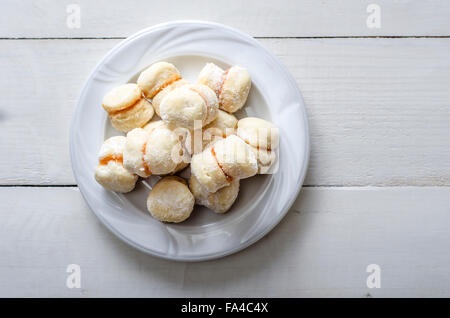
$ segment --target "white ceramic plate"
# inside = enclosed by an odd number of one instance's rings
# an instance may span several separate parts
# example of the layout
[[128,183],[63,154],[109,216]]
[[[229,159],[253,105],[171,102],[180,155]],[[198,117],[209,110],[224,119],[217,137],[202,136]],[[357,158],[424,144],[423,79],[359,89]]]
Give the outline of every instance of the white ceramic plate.
[[[239,251],[255,242],[269,232],[284,216],[294,201],[301,187],[306,171],[309,155],[309,135],[305,107],[299,90],[293,78],[276,57],[253,38],[229,27],[218,24],[194,21],[179,21],[162,24],[140,31],[115,46],[99,63],[86,81],[78,100],[72,122],[70,136],[70,148],[73,171],[81,193],[97,217],[117,236],[134,247],[150,254],[171,260],[196,261],[217,258]],[[280,130],[279,167],[274,175],[261,175],[241,181],[241,190],[237,200],[229,212],[223,215],[217,214],[197,205],[189,220],[179,224],[165,224],[153,219],[146,209],[146,199],[154,179],[139,180],[135,190],[128,194],[118,194],[104,190],[94,179],[94,168],[97,164],[97,154],[102,142],[108,137],[121,134],[111,127],[106,113],[101,106],[103,95],[113,87],[136,79],[137,75],[149,65],[160,60],[173,62],[187,80],[196,81],[197,75],[205,63],[211,61],[223,66],[238,64],[248,69],[252,79],[252,87],[246,106],[238,114],[238,118],[246,115],[259,117],[272,121]]]

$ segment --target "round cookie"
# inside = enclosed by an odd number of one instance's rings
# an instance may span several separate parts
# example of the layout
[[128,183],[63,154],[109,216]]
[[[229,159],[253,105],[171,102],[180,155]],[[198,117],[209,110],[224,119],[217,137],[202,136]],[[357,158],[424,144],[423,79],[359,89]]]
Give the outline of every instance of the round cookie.
[[251,86],[251,81],[250,76],[247,70],[239,66],[233,66],[225,71],[213,63],[207,63],[200,73],[198,78],[198,82],[211,88],[216,94],[219,100],[219,108],[230,113],[233,113],[242,108],[246,102]]
[[141,73],[138,78],[137,84],[144,93],[147,98],[151,99],[166,87],[178,80],[180,80],[181,76],[177,68],[173,64],[165,62],[158,62],[153,64]]
[[139,87],[135,84],[129,83],[115,88],[108,92],[104,97],[102,103],[103,108],[107,111],[113,127],[118,130],[124,132],[128,132],[134,128],[141,127],[147,123],[154,116],[154,111],[151,103],[142,97],[142,93]]
[[187,81],[183,79],[179,79],[166,87],[159,92],[158,94],[153,97],[152,102],[153,107],[157,115],[160,116],[160,106],[161,102],[169,93],[175,89],[188,84],[188,81]]
[[222,171],[228,176],[232,178],[244,179],[255,175],[258,170],[258,163],[255,154],[249,145],[248,145],[241,139],[235,135],[231,135],[226,138],[218,141],[212,145],[211,149]]
[[105,188],[109,190],[122,193],[126,193],[132,191],[138,178],[138,176],[129,172],[129,171],[124,168],[123,163],[123,154],[126,138],[122,136],[115,136],[104,141],[99,153],[99,164],[95,169],[95,173],[94,175],[97,182]]
[[205,148],[211,143],[213,143],[218,140],[226,137],[234,133],[238,122],[237,118],[233,115],[219,109],[216,119],[214,120],[203,128],[203,148]]
[[191,173],[205,189],[206,191],[211,192],[215,192],[220,189],[230,184],[233,179],[226,175],[218,164],[214,154],[211,147],[209,147],[202,152],[194,155],[191,159]]
[[190,191],[184,179],[174,176],[169,176],[163,178],[157,182],[151,191],[147,199],[147,209],[153,217],[163,222],[171,222],[178,223],[187,219],[192,213],[195,202],[194,197]]
[[159,108],[160,116],[164,122],[171,126],[178,127],[184,127],[190,129],[199,128],[195,126],[197,120],[199,122],[201,127],[205,126],[215,119],[217,115],[218,105],[218,99],[214,92],[207,86],[199,84],[192,85],[185,85],[175,89],[169,93],[167,95],[161,102]]
[[237,135],[247,143],[254,147],[266,149],[269,150],[278,148],[279,137],[278,129],[275,125],[268,121],[259,118],[253,117],[246,117],[238,121],[237,128]]
[[229,185],[224,187],[220,189],[214,193],[207,192],[193,175],[189,180],[189,187],[196,200],[198,204],[205,206],[217,213],[224,213],[228,211],[235,201],[238,195],[240,183],[238,179],[233,180]]

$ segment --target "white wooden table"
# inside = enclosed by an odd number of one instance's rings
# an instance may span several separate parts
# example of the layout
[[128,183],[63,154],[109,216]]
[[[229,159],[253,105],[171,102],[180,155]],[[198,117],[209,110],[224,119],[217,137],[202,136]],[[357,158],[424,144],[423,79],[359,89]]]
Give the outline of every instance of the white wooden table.
[[[108,296],[236,296],[348,296],[352,297],[413,296],[450,296],[450,1],[389,1],[385,0],[317,1],[262,0],[186,1],[105,1],[74,0],[68,1],[25,1],[5,0],[1,2],[0,39],[0,152],[0,296],[58,296],[81,297]],[[68,151],[69,124],[77,95],[94,65],[110,49],[128,35],[150,25],[177,19],[202,19],[228,24],[252,35],[276,54],[294,75],[305,99],[311,130],[311,159],[305,186],[285,219],[264,239],[242,252],[219,260],[200,263],[180,263],[161,260],[141,253],[124,244],[105,229],[83,201],[72,175]],[[81,268],[81,288],[67,288],[68,264],[78,264]],[[381,270],[381,288],[367,288],[368,264],[377,264]],[[376,3],[380,9],[381,28],[369,28],[367,6]],[[76,27],[77,7],[80,11],[80,29]]]

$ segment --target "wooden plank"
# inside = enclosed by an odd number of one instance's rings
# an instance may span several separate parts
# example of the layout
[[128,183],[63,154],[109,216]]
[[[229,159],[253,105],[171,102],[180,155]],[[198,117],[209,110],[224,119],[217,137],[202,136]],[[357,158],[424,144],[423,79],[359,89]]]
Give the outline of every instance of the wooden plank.
[[[311,128],[311,160],[306,185],[450,185],[450,90],[450,39],[263,39],[262,43],[277,54],[294,75],[305,98]],[[74,184],[68,152],[68,131],[75,100],[88,74],[97,62],[118,40],[12,40],[0,42],[0,66],[4,75],[0,78],[0,120],[3,136],[0,140],[0,150],[4,155],[0,157],[1,183],[6,185],[49,184]]]
[[[161,260],[141,253],[124,244],[107,231],[86,206],[77,188],[14,188],[0,188],[0,247],[2,254],[0,261],[0,297],[64,296],[83,297],[117,296],[182,297],[239,297],[243,296],[262,297],[314,297],[318,296],[375,297],[424,296],[431,297],[450,296],[450,280],[448,244],[450,237],[450,187],[342,188],[304,188],[291,210],[280,224],[264,239],[242,252],[222,259],[200,263],[180,263]],[[81,289],[67,289],[66,284],[68,264],[81,265]],[[369,289],[366,284],[368,264],[378,264],[381,269],[381,289]]]
[[[229,25],[255,36],[264,37],[368,36],[450,36],[450,2],[443,0],[437,0],[424,2],[420,0],[410,1],[400,1],[380,0],[374,2],[381,8],[381,28],[368,28],[366,21],[369,15],[367,7],[375,1],[367,0],[336,1],[294,0],[218,0],[214,1],[204,0],[187,1],[169,0],[164,1],[150,0],[131,0],[126,2],[118,0],[106,0],[98,1],[80,0],[68,2],[57,2],[50,0],[33,1],[29,0],[18,2],[14,0],[7,0],[2,3],[2,14],[6,17],[15,17],[10,19],[0,19],[0,37],[6,38],[15,37],[123,37],[149,26],[173,20],[188,19],[208,20]],[[80,28],[70,28],[67,23],[74,11],[67,12],[68,4],[78,4],[80,9]]]

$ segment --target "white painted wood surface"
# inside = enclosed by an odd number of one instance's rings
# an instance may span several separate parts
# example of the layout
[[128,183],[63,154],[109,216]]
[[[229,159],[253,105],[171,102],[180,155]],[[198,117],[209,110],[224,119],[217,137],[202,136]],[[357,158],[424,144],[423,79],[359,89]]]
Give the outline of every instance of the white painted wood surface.
[[[295,76],[305,98],[311,129],[311,161],[306,185],[450,185],[450,56],[450,39],[261,39],[262,43],[275,52]],[[86,78],[96,63],[118,40],[5,40],[1,41],[0,67],[7,76],[0,77],[1,112],[0,121],[7,137],[0,140],[0,147],[9,156],[0,156],[1,184],[74,184],[68,152],[68,133],[75,100]]]
[[[450,2],[442,0],[428,1],[330,1],[251,0],[141,1],[20,1],[2,1],[2,16],[0,23],[0,127],[0,150],[0,296],[57,296],[80,297],[109,296],[203,297],[218,296],[272,296],[313,297],[450,296],[450,114]],[[87,76],[100,58],[124,37],[145,27],[174,19],[203,19],[228,24],[256,37],[282,60],[295,77],[305,98],[311,129],[311,160],[305,188],[284,220],[264,239],[242,252],[219,260],[201,263],[176,263],[153,258],[132,249],[109,233],[88,209],[76,187],[59,187],[74,184],[68,153],[68,131],[75,100]],[[66,266],[73,263],[82,265],[82,289],[66,288]],[[369,29],[366,25],[368,3],[378,3],[381,9],[381,29]],[[381,289],[368,289],[366,267],[373,263],[381,265]],[[80,4],[81,29],[69,29],[66,24],[68,3]]]
[[[450,296],[450,283],[448,243],[450,239],[450,222],[441,222],[447,219],[450,211],[450,187],[339,188],[305,188],[291,210],[282,222],[262,240],[240,253],[218,260],[199,263],[182,263],[166,261],[145,255],[131,248],[108,232],[88,209],[77,188],[3,188],[0,192],[0,233],[2,233],[0,267],[0,296],[63,296],[84,297],[107,296],[199,297],[286,296],[294,297],[329,296],[365,297],[369,294],[374,297],[383,296]],[[381,269],[381,289],[368,289],[366,285],[366,266],[377,263]],[[73,263],[81,266],[81,289],[66,288],[67,266]]]
[[[120,0],[103,0],[97,1],[83,0],[63,1],[43,0],[39,1],[25,0],[18,2],[14,0],[2,0],[2,15],[7,18],[0,20],[0,37],[71,37],[121,37],[128,36],[142,28],[172,20],[189,19],[207,20],[226,24],[258,37],[287,37],[374,36],[437,36],[450,35],[450,27],[448,20],[450,13],[450,3],[445,0],[416,0],[410,1],[374,0],[276,0],[192,0],[188,1],[168,0],[128,0],[124,3]],[[79,4],[81,11],[81,28],[68,29],[66,22],[68,16],[66,12],[68,4]],[[367,7],[373,3],[380,5],[382,19],[380,28],[368,28],[366,22],[368,16]]]

